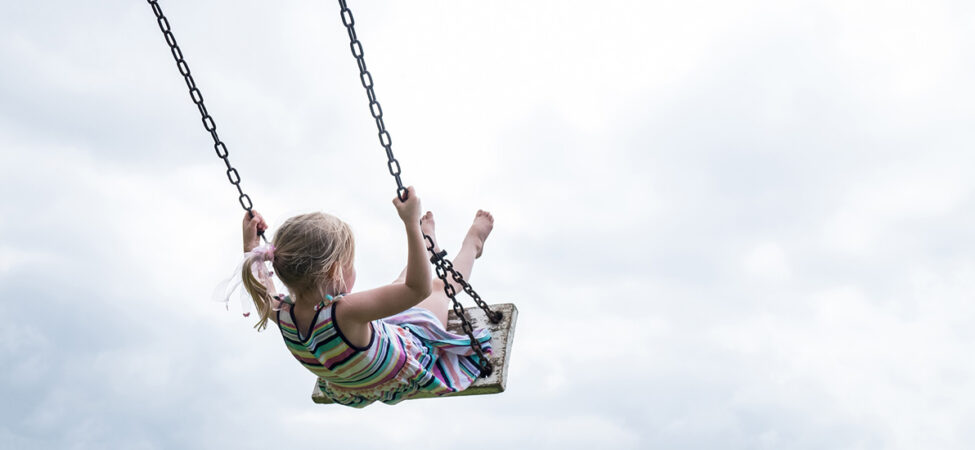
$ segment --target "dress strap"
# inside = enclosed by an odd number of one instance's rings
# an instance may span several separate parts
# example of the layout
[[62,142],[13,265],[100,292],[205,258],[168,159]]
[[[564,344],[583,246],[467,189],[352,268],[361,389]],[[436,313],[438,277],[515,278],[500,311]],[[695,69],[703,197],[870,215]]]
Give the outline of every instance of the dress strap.
[[330,305],[346,294],[341,293],[334,296],[326,294],[324,299],[315,306],[315,311],[318,311]]
[[272,305],[271,303],[272,310],[289,310],[293,306],[294,302],[290,296],[282,294],[278,294],[272,298]]

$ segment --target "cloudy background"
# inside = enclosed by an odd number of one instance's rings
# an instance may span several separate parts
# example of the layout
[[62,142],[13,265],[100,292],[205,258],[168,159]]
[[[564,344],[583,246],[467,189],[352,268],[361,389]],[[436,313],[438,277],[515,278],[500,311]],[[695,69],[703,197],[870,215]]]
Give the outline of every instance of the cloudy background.
[[[355,2],[351,4],[406,181],[436,214],[441,243],[455,252],[476,208],[492,210],[497,224],[471,280],[489,302],[515,302],[521,310],[506,393],[499,395],[375,405],[361,411],[311,403],[312,376],[294,362],[273,330],[258,334],[240,314],[210,301],[210,292],[238,261],[240,208],[145,1],[31,2],[0,3],[0,402],[0,447],[13,449],[316,448],[399,448],[956,449],[975,447],[975,362],[972,357],[975,281],[975,57],[975,4],[964,1],[635,1]],[[350,221],[358,237],[359,288],[394,279],[405,260],[405,241],[391,201],[394,191],[334,1],[169,0],[161,2],[253,202],[274,226],[292,214],[321,209]]]

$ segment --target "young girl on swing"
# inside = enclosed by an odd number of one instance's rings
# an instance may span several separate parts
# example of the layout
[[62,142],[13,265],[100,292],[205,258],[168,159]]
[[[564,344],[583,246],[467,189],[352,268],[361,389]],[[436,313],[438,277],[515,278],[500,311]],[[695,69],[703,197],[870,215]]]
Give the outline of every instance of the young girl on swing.
[[[361,408],[377,400],[392,405],[419,392],[428,392],[440,395],[465,389],[479,376],[478,359],[471,349],[469,338],[447,332],[445,326],[450,301],[439,278],[433,281],[422,231],[436,241],[433,215],[429,212],[420,218],[420,200],[411,186],[405,203],[396,198],[392,200],[405,226],[408,248],[407,266],[396,280],[388,285],[369,290],[351,293],[356,277],[354,262],[354,240],[349,226],[334,216],[321,213],[304,214],[290,218],[277,230],[271,244],[260,246],[258,234],[268,228],[260,213],[246,214],[242,223],[245,258],[241,274],[244,286],[253,299],[260,316],[255,328],[264,329],[269,319],[277,324],[287,347],[296,359],[319,378],[319,389],[336,403]],[[485,240],[493,228],[493,217],[480,209],[453,262],[454,269],[469,280],[475,258],[480,257]],[[266,263],[271,263],[273,271],[288,289],[290,295],[277,295]],[[486,352],[490,350],[490,336],[486,329],[474,334]]]

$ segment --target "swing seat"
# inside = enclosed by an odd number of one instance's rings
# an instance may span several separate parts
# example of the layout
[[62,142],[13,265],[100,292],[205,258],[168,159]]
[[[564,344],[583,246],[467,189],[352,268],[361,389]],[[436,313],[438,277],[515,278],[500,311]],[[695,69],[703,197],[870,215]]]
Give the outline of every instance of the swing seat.
[[[420,393],[408,399],[490,394],[500,393],[505,391],[508,373],[508,366],[518,311],[515,305],[510,303],[490,305],[491,310],[501,312],[504,317],[498,324],[491,323],[482,309],[475,307],[469,307],[465,308],[474,329],[486,328],[490,330],[492,337],[492,353],[487,355],[493,366],[493,371],[490,376],[478,378],[465,390],[440,396],[427,393]],[[447,331],[463,335],[461,321],[451,309],[448,313]],[[315,403],[324,404],[330,404],[334,402],[320,391],[316,380],[312,394],[312,399]]]

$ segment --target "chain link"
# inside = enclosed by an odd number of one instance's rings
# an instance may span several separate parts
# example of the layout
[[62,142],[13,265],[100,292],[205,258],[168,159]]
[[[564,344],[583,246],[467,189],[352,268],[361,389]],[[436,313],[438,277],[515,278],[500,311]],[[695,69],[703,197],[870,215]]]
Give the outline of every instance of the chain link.
[[[370,112],[376,123],[380,142],[388,157],[387,166],[397,185],[397,196],[402,201],[406,202],[408,193],[402,182],[400,164],[393,154],[391,137],[385,126],[382,109],[376,97],[372,75],[368,70],[364,58],[364,49],[354,29],[355,19],[345,0],[339,0],[342,21],[346,28],[350,39],[350,50],[358,65],[360,81],[367,94]],[[472,327],[462,304],[455,298],[456,290],[448,279],[448,275],[462,287],[464,291],[474,299],[478,306],[482,308],[493,323],[499,323],[503,315],[499,312],[493,311],[490,308],[464,279],[462,275],[454,270],[451,261],[445,258],[446,251],[435,252],[433,239],[424,233],[423,238],[429,243],[427,249],[431,255],[431,262],[435,265],[436,273],[443,283],[445,292],[452,302],[454,312],[461,320],[463,332],[470,338],[472,348],[478,357],[482,376],[486,377],[494,370],[490,361],[485,355],[480,342],[475,338]]]
[[[184,58],[183,53],[178,45],[175,37],[171,31],[170,24],[159,5],[157,0],[147,0],[156,16],[158,25],[161,30],[175,60],[178,70],[183,77],[192,101],[197,107],[201,115],[201,119],[205,129],[212,137],[216,154],[225,164],[227,168],[226,174],[229,181],[237,190],[239,195],[238,200],[243,209],[253,218],[253,204],[249,196],[243,192],[240,184],[241,180],[238,172],[231,164],[229,160],[229,153],[224,142],[220,138],[216,130],[216,124],[205,106],[202,94],[196,84],[189,67]],[[260,237],[267,243],[263,230],[259,232]]]
[[[478,364],[481,377],[489,377],[493,371],[493,364],[485,355],[482,345],[474,335],[474,331],[463,306],[456,298],[456,288],[448,281],[447,272],[451,273],[453,278],[463,280],[462,275],[455,271],[451,261],[445,257],[447,251],[436,252],[434,243],[431,237],[424,233],[423,238],[428,242],[427,250],[432,254],[430,261],[435,265],[435,271],[439,279],[443,282],[445,294],[450,298],[455,315],[461,320],[461,328],[470,340],[472,349],[478,357]],[[487,305],[480,301],[479,303],[493,323],[497,323],[502,319],[502,314],[491,310]],[[461,281],[465,287],[465,293],[470,286],[465,282]]]

